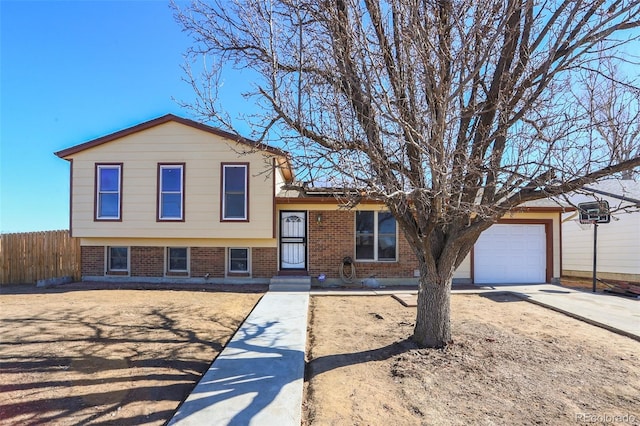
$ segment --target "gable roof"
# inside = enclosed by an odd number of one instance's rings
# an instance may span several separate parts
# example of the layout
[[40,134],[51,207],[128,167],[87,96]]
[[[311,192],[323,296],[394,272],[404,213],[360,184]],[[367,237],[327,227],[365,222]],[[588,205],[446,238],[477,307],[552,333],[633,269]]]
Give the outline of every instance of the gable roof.
[[176,122],[194,128],[225,138],[258,150],[265,151],[278,156],[289,158],[288,153],[280,149],[256,142],[208,125],[171,114],[165,115],[136,125],[74,146],[54,153],[57,156],[64,159],[74,154],[118,139],[135,133],[140,132],[165,123],[172,122]]

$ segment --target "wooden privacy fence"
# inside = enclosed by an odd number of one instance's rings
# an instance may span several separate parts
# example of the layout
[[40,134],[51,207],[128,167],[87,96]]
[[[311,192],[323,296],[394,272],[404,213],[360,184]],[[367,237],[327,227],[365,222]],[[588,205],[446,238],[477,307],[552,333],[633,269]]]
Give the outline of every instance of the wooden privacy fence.
[[70,237],[68,230],[37,232],[0,234],[0,284],[33,284],[40,280],[47,280],[69,276],[76,280],[80,280],[80,240]]

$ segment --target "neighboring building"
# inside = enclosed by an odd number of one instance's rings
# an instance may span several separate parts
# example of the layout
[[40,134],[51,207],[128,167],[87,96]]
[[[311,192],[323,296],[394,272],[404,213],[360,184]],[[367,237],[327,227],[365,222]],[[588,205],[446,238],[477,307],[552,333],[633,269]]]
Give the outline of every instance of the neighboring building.
[[[316,284],[339,284],[354,273],[352,268],[343,266],[343,259],[351,257],[355,270],[354,285],[369,277],[374,277],[382,284],[415,284],[418,272],[415,256],[392,217],[381,203],[364,201],[351,209],[344,209],[330,192],[318,188],[302,191],[287,189],[294,179],[287,152],[247,140],[206,125],[172,115],[167,115],[55,153],[71,163],[71,234],[81,240],[83,280],[157,282],[268,283],[274,275],[310,275]],[[527,204],[483,233],[472,252],[456,272],[455,283],[542,283],[559,279],[561,268],[561,208],[556,204],[545,201]]]
[[[569,198],[573,204],[601,200],[607,201],[612,211],[610,223],[598,225],[597,240],[597,277],[604,280],[640,282],[640,181],[609,179],[585,187],[584,191],[589,194],[572,194]],[[594,238],[593,225],[580,225],[578,213],[564,214],[562,227],[563,237],[563,276],[593,277],[593,244]]]

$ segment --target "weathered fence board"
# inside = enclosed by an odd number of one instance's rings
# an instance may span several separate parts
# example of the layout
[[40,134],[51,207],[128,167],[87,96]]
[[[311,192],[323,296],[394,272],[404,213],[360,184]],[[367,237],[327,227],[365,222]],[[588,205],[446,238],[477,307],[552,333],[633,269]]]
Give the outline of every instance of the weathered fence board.
[[33,284],[40,280],[45,280],[69,276],[76,280],[80,280],[80,240],[69,236],[69,231],[65,230],[53,231],[4,234],[0,235],[0,284]]

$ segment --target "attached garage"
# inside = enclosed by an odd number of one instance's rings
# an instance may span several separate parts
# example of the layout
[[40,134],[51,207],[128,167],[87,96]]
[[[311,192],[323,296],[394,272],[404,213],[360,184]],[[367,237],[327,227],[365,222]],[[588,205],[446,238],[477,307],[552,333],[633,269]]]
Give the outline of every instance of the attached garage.
[[545,283],[551,280],[549,271],[553,261],[552,252],[552,229],[551,222],[542,221],[537,223],[521,221],[517,223],[509,223],[509,221],[504,221],[490,227],[489,229],[482,233],[474,247],[473,256],[473,280],[475,284],[514,284]]

